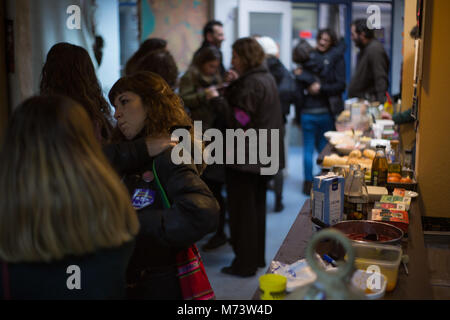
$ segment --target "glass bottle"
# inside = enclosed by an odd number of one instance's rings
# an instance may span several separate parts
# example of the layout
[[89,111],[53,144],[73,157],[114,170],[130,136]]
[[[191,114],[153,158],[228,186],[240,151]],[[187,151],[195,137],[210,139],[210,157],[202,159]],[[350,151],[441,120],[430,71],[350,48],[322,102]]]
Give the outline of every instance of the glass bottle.
[[398,140],[395,140],[391,141],[391,149],[388,153],[388,172],[389,174],[394,173],[401,175],[402,169],[401,161],[400,160],[399,145],[399,141]]
[[377,145],[375,158],[373,160],[372,167],[371,184],[374,186],[386,186],[387,182],[388,168],[388,164],[385,152],[386,147],[382,145]]
[[414,171],[412,167],[412,151],[406,149],[405,154],[402,169],[402,177],[408,177],[412,179],[413,179],[414,173]]
[[344,191],[344,212],[347,220],[360,220],[367,219],[368,207],[368,193],[367,188],[365,184],[365,173],[361,170],[359,165],[355,165],[358,167],[351,168],[351,172],[348,179],[345,184]]

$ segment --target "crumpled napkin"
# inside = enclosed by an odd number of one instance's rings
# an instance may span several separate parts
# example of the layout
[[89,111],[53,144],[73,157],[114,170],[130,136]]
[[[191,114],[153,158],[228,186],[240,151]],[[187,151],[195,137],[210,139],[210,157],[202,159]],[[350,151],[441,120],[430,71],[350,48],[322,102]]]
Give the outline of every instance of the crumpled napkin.
[[[286,291],[291,292],[300,287],[308,285],[316,281],[317,277],[310,267],[305,259],[301,259],[291,264],[287,264],[277,261],[272,261],[269,269],[271,273],[278,274],[286,277],[287,279]],[[332,266],[327,264],[322,260],[318,254],[316,254],[319,262],[324,269],[328,271],[328,270],[337,269]]]

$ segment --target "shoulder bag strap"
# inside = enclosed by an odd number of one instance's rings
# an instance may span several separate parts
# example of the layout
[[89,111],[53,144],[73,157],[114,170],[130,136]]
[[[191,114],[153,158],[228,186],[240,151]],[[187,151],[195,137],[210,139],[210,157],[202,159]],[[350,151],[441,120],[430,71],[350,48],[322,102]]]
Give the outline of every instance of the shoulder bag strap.
[[152,166],[154,177],[161,194],[163,202],[165,208],[171,208],[171,206],[167,196],[161,184],[158,176],[156,170],[155,161],[153,161]]

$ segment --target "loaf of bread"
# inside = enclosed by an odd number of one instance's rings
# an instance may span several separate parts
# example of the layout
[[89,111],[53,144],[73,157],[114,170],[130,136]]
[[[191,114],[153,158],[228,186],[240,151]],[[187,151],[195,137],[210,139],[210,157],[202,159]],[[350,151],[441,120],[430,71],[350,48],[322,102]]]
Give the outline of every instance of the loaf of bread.
[[365,149],[363,153],[364,157],[365,157],[372,160],[375,158],[376,152],[374,150],[370,149]]
[[357,164],[361,166],[361,168],[371,169],[372,165],[372,160],[370,159],[365,158],[361,158],[349,157],[347,163],[345,163],[349,165],[353,164]]
[[349,158],[361,158],[362,156],[362,154],[360,150],[356,149],[354,150],[352,150],[349,155]]

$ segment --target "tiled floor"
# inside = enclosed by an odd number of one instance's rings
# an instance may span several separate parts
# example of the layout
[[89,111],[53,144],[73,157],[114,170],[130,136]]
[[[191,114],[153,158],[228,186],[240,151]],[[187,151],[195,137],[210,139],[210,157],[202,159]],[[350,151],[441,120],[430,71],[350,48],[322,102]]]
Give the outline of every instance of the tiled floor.
[[[277,252],[307,197],[302,194],[303,176],[302,151],[301,147],[289,147],[288,174],[285,179],[284,186],[283,201],[285,208],[283,212],[279,213],[273,212],[274,204],[274,193],[268,190],[267,201],[267,218],[266,241],[266,259],[267,267],[259,269],[256,276],[249,278],[241,278],[223,274],[219,271],[222,267],[230,265],[234,256],[231,246],[228,244],[217,249],[211,252],[201,252],[207,273],[218,300],[250,300],[258,287],[258,280],[259,276],[265,273],[268,266]],[[209,236],[198,243],[199,249],[207,241]],[[318,172],[317,166],[315,172]]]

